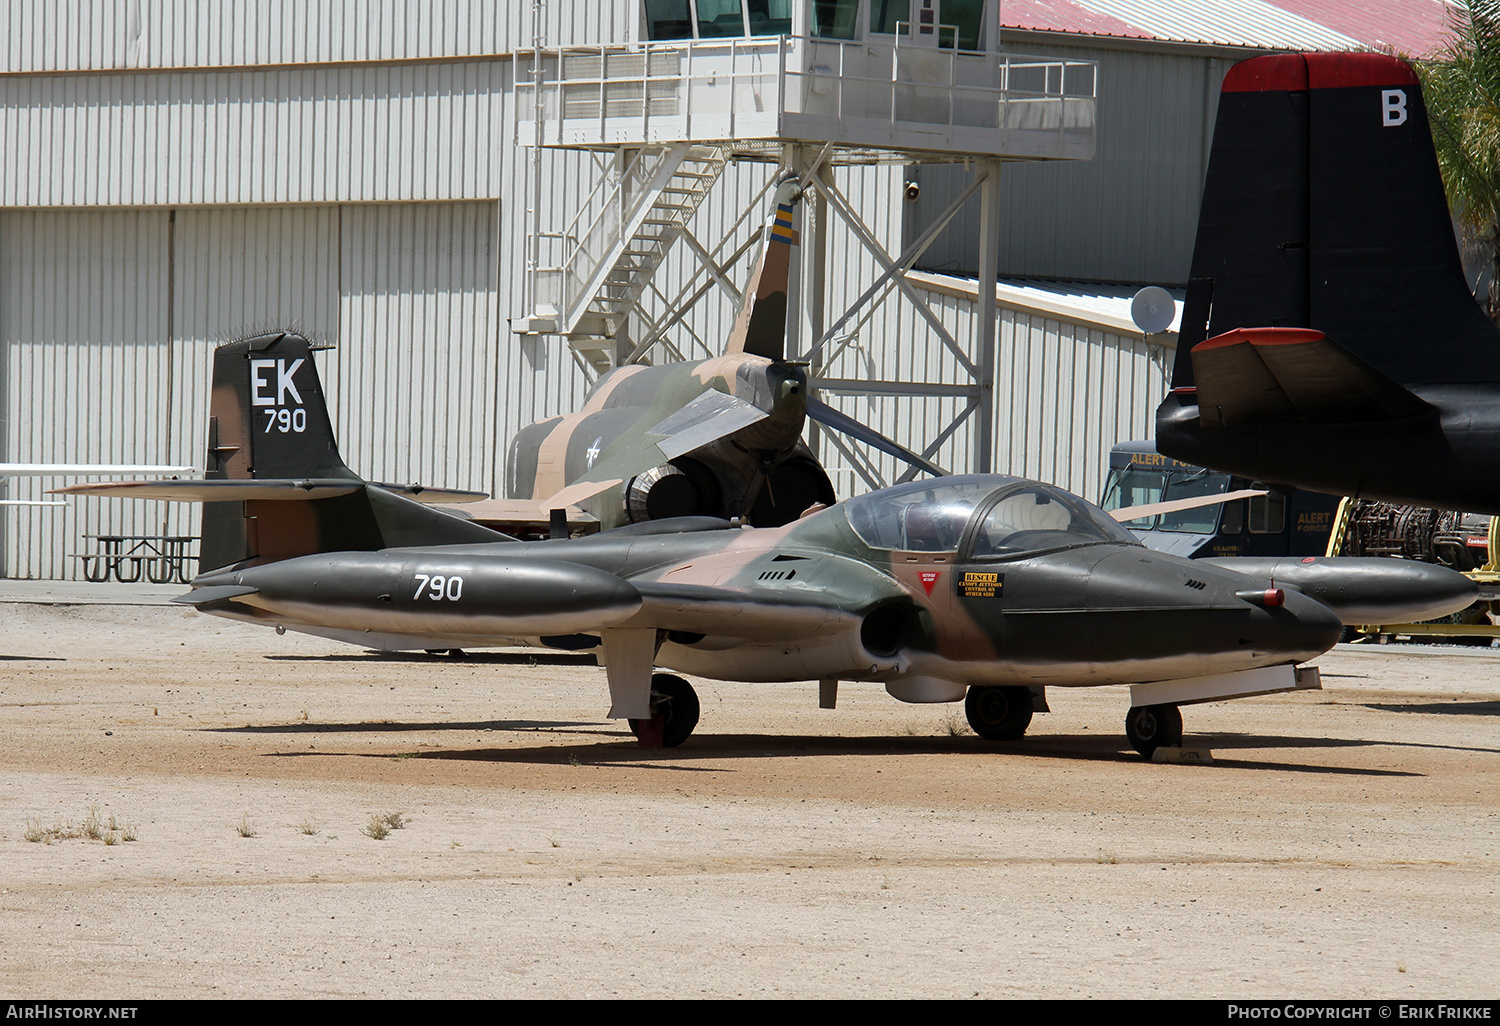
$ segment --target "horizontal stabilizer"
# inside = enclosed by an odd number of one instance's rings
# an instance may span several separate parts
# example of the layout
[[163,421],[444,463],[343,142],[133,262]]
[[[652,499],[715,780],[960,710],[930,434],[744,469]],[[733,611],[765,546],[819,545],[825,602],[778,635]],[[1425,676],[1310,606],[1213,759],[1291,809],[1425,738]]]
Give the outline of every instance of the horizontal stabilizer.
[[125,464],[0,463],[0,477],[13,476],[112,476],[124,474],[167,476],[194,473],[197,468],[188,466]]
[[366,484],[358,480],[334,479],[227,479],[195,480],[114,481],[75,485],[53,490],[48,494],[83,494],[117,498],[128,498],[191,502],[274,501],[304,501],[351,494],[362,490]]
[[1271,422],[1355,422],[1410,417],[1432,412],[1432,407],[1316,330],[1303,328],[1238,328],[1208,339],[1192,348],[1192,361],[1200,423],[1208,427]]
[[768,414],[751,403],[715,389],[709,389],[641,435],[622,439],[571,484],[540,501],[541,508],[548,509],[576,505],[609,488],[622,485],[638,475],[768,418]]
[[732,395],[712,389],[702,393],[681,409],[661,421],[650,429],[650,435],[661,437],[656,445],[667,459],[674,459],[750,425],[766,419],[769,415],[757,407]]

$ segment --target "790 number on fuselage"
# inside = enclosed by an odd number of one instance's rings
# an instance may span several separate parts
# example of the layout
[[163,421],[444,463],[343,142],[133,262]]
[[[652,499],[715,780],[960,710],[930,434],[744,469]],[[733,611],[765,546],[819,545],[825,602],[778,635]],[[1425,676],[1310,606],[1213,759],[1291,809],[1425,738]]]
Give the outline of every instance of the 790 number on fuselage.
[[451,601],[456,602],[461,599],[464,579],[460,574],[435,574],[413,573],[415,588],[412,596],[413,600],[427,599],[433,601]]

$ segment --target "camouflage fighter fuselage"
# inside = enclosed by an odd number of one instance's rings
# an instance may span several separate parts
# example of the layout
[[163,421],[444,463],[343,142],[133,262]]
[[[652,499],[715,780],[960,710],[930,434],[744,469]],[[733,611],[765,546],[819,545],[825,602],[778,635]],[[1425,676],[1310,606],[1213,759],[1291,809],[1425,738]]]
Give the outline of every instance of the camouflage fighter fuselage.
[[903,701],[956,701],[970,684],[1083,686],[1179,679],[1305,661],[1335,644],[1342,626],[1326,607],[1291,590],[1277,606],[1258,601],[1265,584],[1227,570],[1149,551],[1101,511],[1060,489],[1011,477],[965,476],[907,485],[860,497],[776,529],[733,528],[711,518],[646,524],[579,539],[408,547],[311,555],[200,577],[194,587],[219,598],[197,603],[205,611],[382,648],[471,647],[518,643],[591,650],[609,629],[657,631],[655,664],[714,679],[767,682],[830,679],[879,681]]
[[[647,518],[644,504],[662,472],[680,472],[692,496],[680,513],[749,518],[754,522],[782,523],[795,517],[815,501],[831,500],[831,485],[808,498],[807,484],[783,497],[775,497],[776,473],[816,476],[818,486],[827,482],[801,437],[806,418],[806,377],[801,368],[753,354],[737,353],[694,363],[620,367],[600,378],[580,411],[542,421],[518,431],[509,448],[505,481],[509,499],[546,499],[573,482],[612,481],[609,487],[577,503],[608,528]],[[732,433],[708,440],[670,459],[659,447],[665,437],[650,430],[710,391],[732,397],[765,415]],[[769,512],[761,494],[768,478],[774,495]],[[633,474],[615,467],[656,467],[656,473]]]

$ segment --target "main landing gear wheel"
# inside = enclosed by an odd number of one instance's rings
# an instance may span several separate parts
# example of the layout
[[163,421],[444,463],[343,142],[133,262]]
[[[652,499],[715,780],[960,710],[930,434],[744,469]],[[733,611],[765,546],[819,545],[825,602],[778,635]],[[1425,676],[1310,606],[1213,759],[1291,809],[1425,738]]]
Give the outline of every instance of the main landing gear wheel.
[[1024,686],[970,686],[967,692],[965,703],[966,716],[971,727],[979,736],[989,740],[1013,740],[1023,736],[1033,718],[1033,699],[1030,689]]
[[661,747],[677,747],[690,736],[699,719],[700,705],[694,690],[686,680],[671,674],[654,674],[651,680],[651,707],[653,715],[649,720],[629,719],[630,728],[643,745],[648,745],[659,735]]
[[1158,747],[1181,747],[1183,733],[1181,713],[1177,705],[1161,705],[1133,707],[1126,714],[1126,732],[1131,744],[1143,757],[1150,759]]

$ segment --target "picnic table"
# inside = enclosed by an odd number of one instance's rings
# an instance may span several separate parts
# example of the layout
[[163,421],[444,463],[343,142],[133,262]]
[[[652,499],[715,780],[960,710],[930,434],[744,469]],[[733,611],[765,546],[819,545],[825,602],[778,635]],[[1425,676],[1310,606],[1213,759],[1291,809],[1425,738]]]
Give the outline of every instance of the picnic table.
[[152,583],[188,582],[193,574],[189,564],[198,557],[189,548],[196,539],[191,536],[139,535],[85,535],[98,542],[98,552],[76,554],[83,562],[84,576],[88,581],[101,582],[113,577],[123,583],[139,582],[143,575]]

